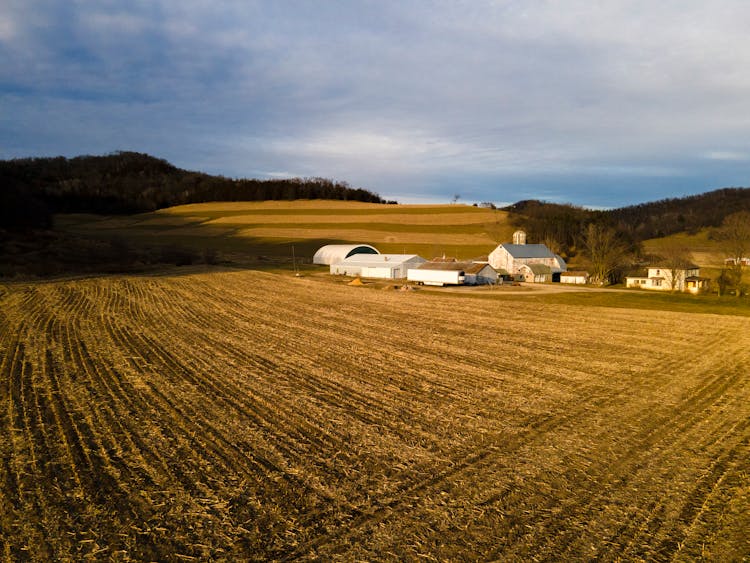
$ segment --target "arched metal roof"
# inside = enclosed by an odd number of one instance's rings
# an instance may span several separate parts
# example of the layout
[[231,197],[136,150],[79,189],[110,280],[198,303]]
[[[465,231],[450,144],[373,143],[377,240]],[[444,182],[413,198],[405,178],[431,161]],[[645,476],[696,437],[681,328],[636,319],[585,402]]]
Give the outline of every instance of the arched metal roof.
[[378,250],[372,246],[365,244],[352,244],[348,245],[336,244],[322,246],[315,254],[313,258],[313,264],[329,265],[341,262],[348,257],[357,254],[380,254]]

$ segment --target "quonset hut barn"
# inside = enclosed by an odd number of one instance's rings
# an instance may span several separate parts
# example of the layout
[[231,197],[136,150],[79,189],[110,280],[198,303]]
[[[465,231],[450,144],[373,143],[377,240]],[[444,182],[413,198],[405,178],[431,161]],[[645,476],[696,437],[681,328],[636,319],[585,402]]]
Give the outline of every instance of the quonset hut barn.
[[351,256],[358,254],[364,254],[377,255],[381,253],[375,248],[366,244],[332,244],[321,247],[315,254],[313,258],[313,264],[326,265],[336,264]]

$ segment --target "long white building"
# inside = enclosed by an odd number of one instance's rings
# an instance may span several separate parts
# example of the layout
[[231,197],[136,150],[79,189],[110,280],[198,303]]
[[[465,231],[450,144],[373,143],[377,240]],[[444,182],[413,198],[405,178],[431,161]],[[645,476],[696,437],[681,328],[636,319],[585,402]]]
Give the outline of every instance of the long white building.
[[334,264],[330,264],[330,274],[337,275],[359,276],[365,278],[396,279],[406,278],[409,269],[417,267],[427,260],[415,254],[353,254]]

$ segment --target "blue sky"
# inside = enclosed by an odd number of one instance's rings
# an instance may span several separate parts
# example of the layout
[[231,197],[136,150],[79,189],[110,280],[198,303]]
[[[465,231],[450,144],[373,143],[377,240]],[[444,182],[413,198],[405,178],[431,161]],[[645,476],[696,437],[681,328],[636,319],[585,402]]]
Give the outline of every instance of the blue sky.
[[744,0],[582,1],[298,1],[4,0],[0,5],[0,158],[111,153],[120,149],[146,152],[184,168],[237,177],[321,176],[349,182],[402,202],[449,202],[456,193],[465,202],[507,203],[530,198],[598,207],[618,206],[698,193],[728,186],[750,186],[750,4]]

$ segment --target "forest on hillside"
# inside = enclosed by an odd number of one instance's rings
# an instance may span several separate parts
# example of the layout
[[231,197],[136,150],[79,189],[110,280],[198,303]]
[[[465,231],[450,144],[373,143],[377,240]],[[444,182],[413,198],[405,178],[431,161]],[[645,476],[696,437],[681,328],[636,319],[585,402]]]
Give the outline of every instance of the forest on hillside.
[[165,160],[134,152],[119,152],[104,156],[91,156],[17,159],[0,161],[0,229],[19,230],[50,227],[53,213],[79,213],[124,214],[146,212],[177,205],[215,201],[248,201],[310,199],[347,200],[386,204],[377,194],[361,188],[354,188],[345,183],[324,178],[254,179],[234,179],[179,169]]
[[[54,213],[134,214],[184,204],[217,201],[247,201],[317,199],[388,203],[370,191],[326,178],[252,179],[234,179],[181,169],[162,159],[135,152],[118,152],[103,156],[91,156],[17,159],[0,161],[0,277],[38,264],[41,273],[61,271],[73,263],[76,268],[103,268],[105,263],[116,269],[132,263],[173,263],[216,262],[216,257],[210,252],[198,255],[188,249],[123,249],[123,241],[73,238],[52,229]],[[732,187],[687,197],[667,199],[610,210],[592,210],[570,204],[558,204],[535,200],[520,201],[506,208],[512,225],[527,232],[530,241],[543,243],[570,262],[590,268],[601,283],[616,283],[628,268],[639,266],[657,257],[644,256],[642,241],[683,232],[692,233],[708,228],[710,236],[727,237],[725,222],[733,214],[750,212],[750,188]],[[732,256],[745,256],[745,249],[733,251]],[[476,205],[495,207],[490,202]]]
[[672,198],[609,210],[592,210],[569,204],[560,204],[534,200],[524,200],[505,208],[510,214],[510,220],[517,227],[526,230],[531,240],[545,242],[563,256],[574,256],[582,243],[582,235],[590,224],[594,224],[614,231],[621,242],[632,250],[636,250],[640,242],[648,239],[659,238],[682,232],[693,234],[705,228],[718,228],[728,215],[742,211],[750,211],[750,188],[724,188],[702,194],[680,198]]

